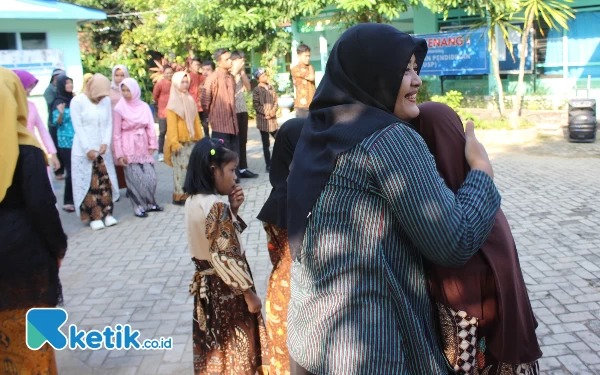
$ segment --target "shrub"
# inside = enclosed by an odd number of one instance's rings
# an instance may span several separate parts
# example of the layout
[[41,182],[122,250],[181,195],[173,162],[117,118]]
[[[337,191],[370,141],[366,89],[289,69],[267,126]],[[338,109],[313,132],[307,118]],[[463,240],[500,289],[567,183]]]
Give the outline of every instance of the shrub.
[[464,97],[462,93],[454,90],[450,90],[443,96],[435,95],[431,97],[431,101],[439,102],[447,105],[456,111],[458,111],[460,108]]
[[253,95],[251,91],[249,92],[245,92],[245,98],[248,110],[248,113],[249,119],[255,119],[256,117],[256,112],[253,106]]
[[487,108],[488,106],[488,102],[485,98],[484,96],[465,96],[463,99],[462,103],[462,107],[469,108]]
[[426,80],[422,80],[422,85],[419,89],[418,91],[416,101],[417,99],[417,103],[422,103],[426,102],[431,101],[431,94],[429,88],[430,83]]
[[[480,120],[474,121],[476,129],[489,130],[513,130],[515,129],[512,125],[509,119],[505,118],[500,119]],[[526,119],[522,118],[521,117],[519,125],[516,129],[526,129],[531,128],[536,126]]]

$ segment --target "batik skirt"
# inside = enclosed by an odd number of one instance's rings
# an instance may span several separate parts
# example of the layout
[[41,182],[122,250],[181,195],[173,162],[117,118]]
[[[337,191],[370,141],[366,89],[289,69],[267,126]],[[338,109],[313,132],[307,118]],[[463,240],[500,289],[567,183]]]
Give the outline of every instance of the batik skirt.
[[175,202],[183,202],[187,199],[189,195],[185,194],[183,190],[183,186],[185,182],[189,160],[192,151],[195,144],[195,142],[183,142],[181,148],[171,156],[172,160],[173,168],[174,187],[173,200]]
[[157,184],[157,177],[154,165],[150,163],[141,164],[134,163],[126,165],[125,169],[125,176],[127,184],[127,197],[129,198],[135,213],[139,213],[150,210],[156,203],[155,196]]
[[195,375],[245,375],[268,374],[267,355],[268,346],[265,325],[261,314],[250,313],[243,294],[239,295],[234,295],[231,290],[217,275],[208,261],[193,259],[196,268],[196,272],[190,291],[194,296],[193,329],[193,359]]
[[292,260],[289,249],[288,240],[288,231],[268,223],[264,223],[264,227],[267,234],[269,254],[273,265],[273,269],[269,278],[266,302],[266,317],[267,331],[269,339],[269,349],[270,359],[269,374],[282,375],[289,375],[290,371],[289,352],[287,346],[287,320],[288,306],[290,298],[290,273]]
[[16,309],[14,310],[0,311],[0,374],[28,375],[33,374],[58,375],[54,349],[47,343],[37,350],[32,350],[27,347],[26,342],[26,314],[29,309]]
[[80,207],[80,217],[83,222],[102,220],[108,216],[111,216],[113,211],[113,203],[112,186],[103,157],[99,156],[93,161],[92,168],[92,175],[90,187]]

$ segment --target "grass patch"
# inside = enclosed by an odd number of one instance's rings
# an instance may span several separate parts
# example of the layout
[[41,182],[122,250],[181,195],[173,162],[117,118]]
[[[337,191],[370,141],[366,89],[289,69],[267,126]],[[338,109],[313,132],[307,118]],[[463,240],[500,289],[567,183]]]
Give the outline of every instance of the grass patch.
[[516,128],[511,124],[510,120],[506,118],[496,119],[487,119],[483,120],[465,111],[462,115],[463,121],[469,120],[473,120],[475,125],[475,129],[490,130],[518,130],[534,128],[536,125],[524,118],[519,119],[519,124]]

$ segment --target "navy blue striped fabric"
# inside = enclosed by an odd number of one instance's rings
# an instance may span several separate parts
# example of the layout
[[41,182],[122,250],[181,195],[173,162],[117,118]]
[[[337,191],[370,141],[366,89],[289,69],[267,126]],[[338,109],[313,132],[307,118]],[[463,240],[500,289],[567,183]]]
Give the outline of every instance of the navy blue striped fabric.
[[423,265],[423,256],[438,264],[456,266],[463,264],[477,251],[491,230],[501,199],[492,179],[482,171],[472,171],[456,196],[448,189],[436,170],[434,160],[422,138],[413,130],[401,124],[394,124],[375,133],[350,150],[339,155],[334,171],[311,212],[299,261],[292,264],[291,295],[288,317],[288,346],[293,360],[314,374],[448,374],[448,367],[439,346],[434,324],[433,306],[430,301]]

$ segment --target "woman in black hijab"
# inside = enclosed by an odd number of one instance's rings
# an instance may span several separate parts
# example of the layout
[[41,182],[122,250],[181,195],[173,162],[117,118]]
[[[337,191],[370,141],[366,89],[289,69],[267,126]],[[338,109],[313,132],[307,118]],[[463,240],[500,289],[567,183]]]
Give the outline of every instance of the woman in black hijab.
[[287,181],[292,158],[304,124],[304,119],[295,118],[285,122],[277,132],[269,177],[273,188],[258,217],[263,223],[267,236],[269,254],[273,265],[273,269],[269,278],[266,302],[267,330],[269,337],[269,350],[271,354],[270,373],[275,374],[279,372],[284,373],[290,369],[289,356],[286,343],[287,333],[287,315],[290,292],[289,284],[290,278],[291,257],[289,251],[287,225]]
[[70,107],[70,103],[74,96],[73,91],[73,80],[65,75],[60,75],[56,82],[56,96],[51,106],[51,118],[53,126],[57,128],[57,148],[63,164],[66,175],[63,203],[63,209],[67,212],[75,212],[72,184],[71,153],[74,136],[74,130],[71,118]]
[[288,181],[288,226],[290,247],[292,255],[291,294],[288,317],[288,346],[292,360],[292,374],[448,374],[447,364],[439,347],[423,264],[423,256],[433,263],[449,266],[461,266],[478,250],[492,228],[501,200],[492,179],[493,172],[487,154],[475,137],[472,127],[467,130],[466,157],[472,169],[456,194],[445,185],[423,140],[406,122],[419,115],[415,97],[421,83],[418,73],[427,52],[426,41],[412,37],[388,25],[364,24],[349,28],[333,47],[323,79],[317,91],[295,152]]

